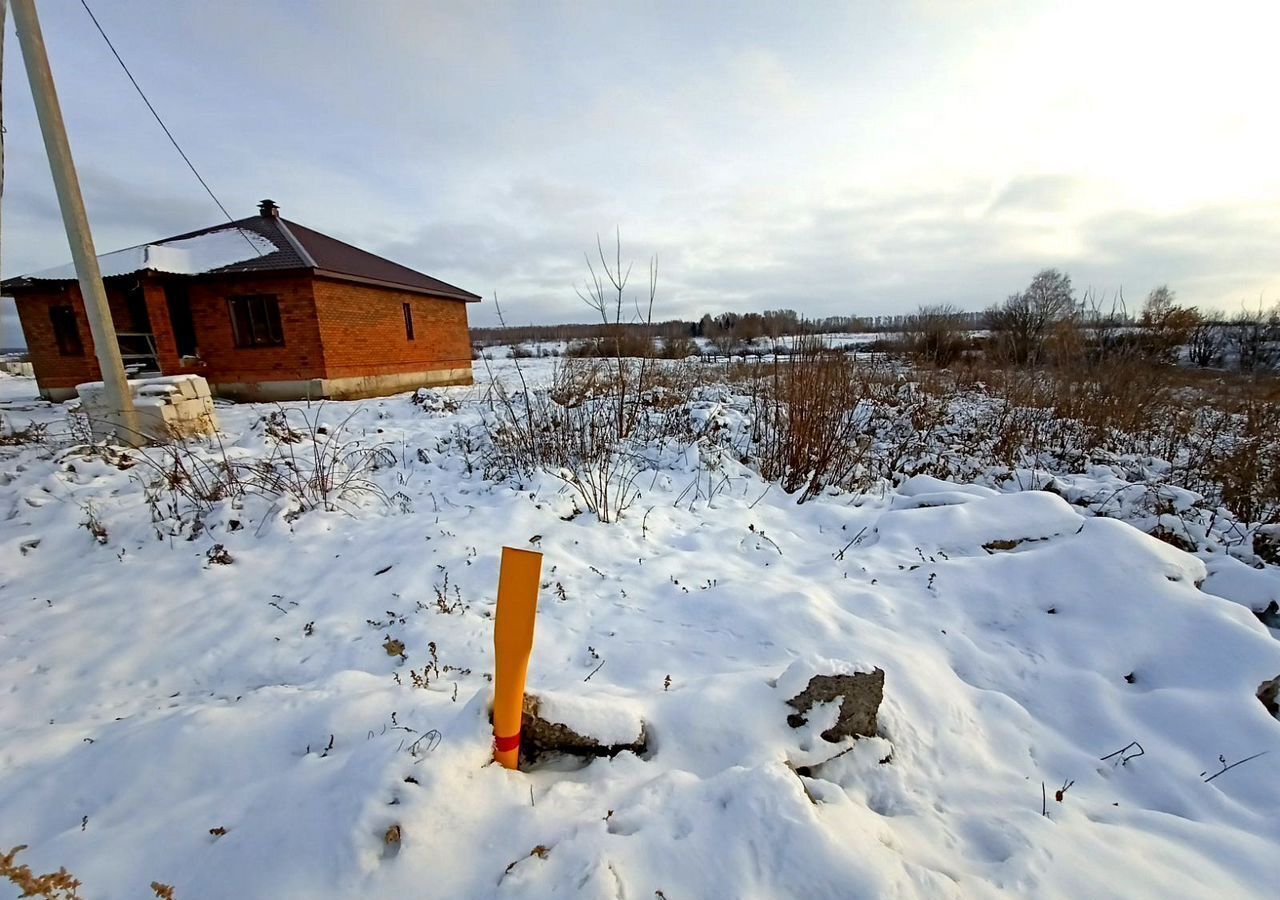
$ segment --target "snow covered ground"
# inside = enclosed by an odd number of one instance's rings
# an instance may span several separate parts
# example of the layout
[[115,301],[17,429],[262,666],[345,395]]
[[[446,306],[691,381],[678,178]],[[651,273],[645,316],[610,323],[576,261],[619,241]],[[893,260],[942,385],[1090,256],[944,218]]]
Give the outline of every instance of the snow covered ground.
[[[515,487],[484,479],[473,434],[483,415],[486,372],[475,387],[310,408],[323,427],[388,447],[395,460],[372,474],[390,504],[368,496],[299,515],[261,498],[217,504],[198,534],[143,498],[151,468],[80,452],[0,446],[0,852],[24,842],[20,861],[43,873],[66,865],[92,899],[148,897],[151,880],[174,885],[177,898],[386,897],[1273,897],[1280,840],[1280,725],[1255,697],[1260,682],[1280,674],[1280,643],[1247,607],[1280,595],[1280,578],[1217,552],[1185,553],[1113,518],[1097,518],[1053,493],[915,479],[873,496],[824,496],[802,506],[732,460],[709,482],[694,453],[642,479],[642,498],[619,524],[599,524],[549,477]],[[487,712],[497,558],[504,543],[545,553],[530,689],[604,700],[647,721],[649,751],[586,762],[563,758],[517,773],[491,765]],[[879,666],[887,673],[878,737],[838,746],[822,741],[823,715],[797,731],[787,727],[789,684],[824,660]],[[219,407],[226,457],[253,460],[273,448],[268,404]],[[35,401],[33,381],[0,376],[0,416],[62,425],[64,410]],[[1096,488],[1097,473],[1060,478],[1059,493]],[[730,404],[698,400],[703,416],[740,417]],[[532,360],[525,372],[545,379],[550,361]],[[388,639],[404,642],[405,658],[388,655]]]

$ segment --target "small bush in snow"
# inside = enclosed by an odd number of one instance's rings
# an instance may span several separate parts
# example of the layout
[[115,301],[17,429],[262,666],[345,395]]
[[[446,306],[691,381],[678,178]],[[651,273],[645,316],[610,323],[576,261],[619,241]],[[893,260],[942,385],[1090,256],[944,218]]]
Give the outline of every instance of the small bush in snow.
[[4,416],[0,416],[0,446],[46,445],[50,438],[48,425],[43,423],[30,422],[20,427],[13,424]]
[[[494,414],[488,422],[491,451],[486,474],[499,478],[548,472],[573,490],[577,499],[602,522],[616,522],[638,497],[637,480],[667,443],[687,439],[687,414],[677,408],[683,397],[670,400],[671,373],[680,370],[658,364],[650,335],[624,327],[624,293],[631,268],[622,266],[620,242],[614,260],[610,262],[599,243],[599,270],[588,256],[589,279],[580,297],[600,315],[604,336],[570,347],[565,361],[556,367],[551,389],[530,390],[516,357],[516,371],[521,390],[511,390],[495,378],[489,400]],[[645,323],[650,323],[657,282],[656,259],[649,268],[648,305],[642,314]]]
[[804,502],[831,488],[866,491],[880,480],[894,477],[911,457],[923,452],[945,416],[945,406],[936,397],[901,379],[883,364],[862,365],[852,356],[828,349],[817,338],[800,338],[791,356],[776,358],[753,373],[751,453],[764,478],[779,481],[782,488]]
[[362,440],[346,436],[346,428],[354,412],[333,428],[322,423],[323,403],[310,411],[282,406],[265,418],[265,432],[271,440],[265,455],[231,455],[217,438],[211,443],[182,439],[136,452],[133,457],[152,476],[146,483],[153,521],[175,520],[198,529],[203,517],[222,501],[240,501],[250,494],[287,502],[295,513],[315,509],[334,511],[346,503],[369,495],[389,505],[391,500],[372,477],[376,470],[396,464],[395,456],[386,445],[367,446]]

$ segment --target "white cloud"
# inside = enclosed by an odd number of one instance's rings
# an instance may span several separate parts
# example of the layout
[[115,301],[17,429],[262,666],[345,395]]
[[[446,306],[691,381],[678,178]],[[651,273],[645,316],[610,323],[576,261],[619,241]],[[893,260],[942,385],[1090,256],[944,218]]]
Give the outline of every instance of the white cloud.
[[[868,3],[782,12],[774,5],[645,3],[632,5],[422,4],[312,4],[307,15],[281,1],[164,6],[123,2],[98,12],[157,106],[235,214],[250,214],[258,198],[272,195],[287,216],[484,294],[500,291],[513,318],[540,321],[585,315],[572,290],[596,234],[618,227],[637,258],[660,255],[666,316],[783,305],[815,315],[902,310],[944,298],[980,307],[1018,288],[1042,265],[1065,265],[1078,283],[1136,294],[1167,279],[1189,301],[1221,306],[1280,292],[1280,224],[1280,175],[1273,162],[1280,122],[1272,113],[1271,37],[1280,31],[1280,3],[1220,0],[1211,6],[1178,2]],[[217,220],[75,4],[41,9],[101,250],[135,244]],[[3,271],[12,273],[64,262],[66,255],[16,50],[8,64],[9,174]]]

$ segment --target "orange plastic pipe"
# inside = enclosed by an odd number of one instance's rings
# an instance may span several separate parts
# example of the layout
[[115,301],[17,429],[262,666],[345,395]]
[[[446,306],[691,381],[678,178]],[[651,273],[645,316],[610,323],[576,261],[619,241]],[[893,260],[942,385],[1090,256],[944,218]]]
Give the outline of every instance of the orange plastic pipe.
[[523,702],[528,665],[533,645],[535,617],[543,554],[504,546],[502,552],[495,618],[494,644],[495,650],[495,686],[493,715],[494,735],[494,760],[508,769],[518,769]]

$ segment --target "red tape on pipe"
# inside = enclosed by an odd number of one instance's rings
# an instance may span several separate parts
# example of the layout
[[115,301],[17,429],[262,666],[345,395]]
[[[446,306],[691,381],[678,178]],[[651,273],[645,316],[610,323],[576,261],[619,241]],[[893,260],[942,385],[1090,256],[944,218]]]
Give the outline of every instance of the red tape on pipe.
[[501,736],[495,735],[494,740],[494,746],[499,751],[509,751],[518,749],[521,742],[521,732],[517,731],[514,735],[508,736]]

